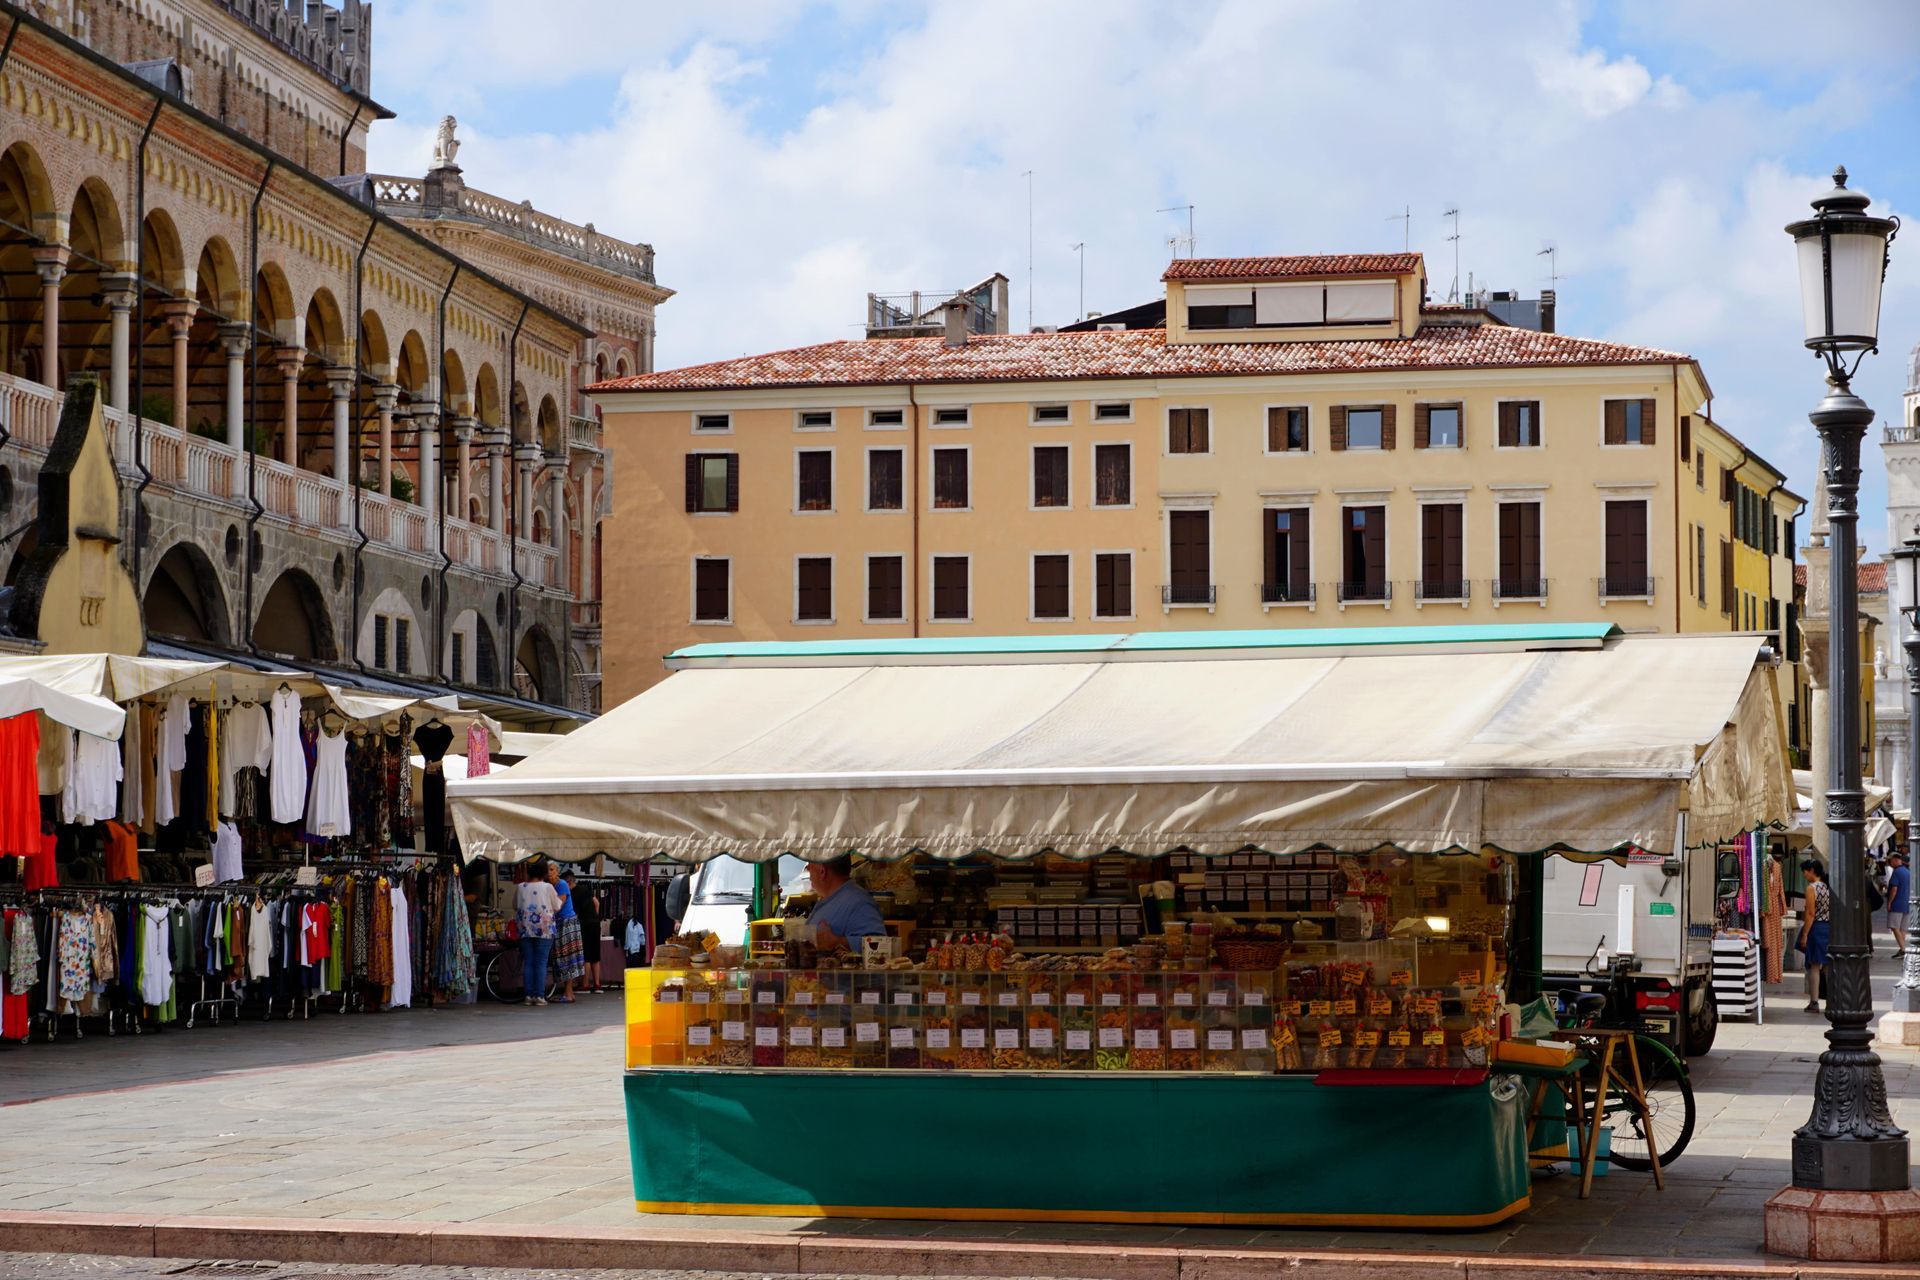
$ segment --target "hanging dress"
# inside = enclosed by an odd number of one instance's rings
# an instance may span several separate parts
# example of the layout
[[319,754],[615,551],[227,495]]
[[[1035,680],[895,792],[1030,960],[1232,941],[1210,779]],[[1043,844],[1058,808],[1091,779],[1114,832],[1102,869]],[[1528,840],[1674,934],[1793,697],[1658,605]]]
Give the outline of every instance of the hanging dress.
[[385,744],[388,779],[387,791],[390,798],[390,825],[388,846],[409,849],[414,846],[413,792],[410,758],[412,737],[410,716],[403,712],[399,718],[397,735],[387,735]]
[[393,973],[389,1003],[391,1007],[409,1007],[412,1001],[413,981],[413,965],[409,903],[401,886],[397,881],[390,889],[392,918],[391,929],[391,941],[393,958]]
[[148,905],[141,908],[144,924],[141,940],[140,979],[140,998],[144,1004],[158,1008],[166,1006],[173,996],[173,976],[171,946],[171,911],[165,906]]
[[290,689],[281,689],[273,695],[270,709],[272,745],[269,779],[271,783],[271,820],[277,823],[294,823],[300,821],[305,811],[308,783],[305,754],[300,733],[300,697]]
[[123,772],[122,754],[120,743],[82,732],[75,732],[75,743],[61,802],[63,822],[86,825],[111,819],[118,813],[118,784]]
[[352,833],[351,799],[346,760],[347,738],[344,733],[331,735],[322,733],[317,736],[306,824],[307,830],[318,836],[345,837]]
[[38,853],[41,839],[41,812],[39,800],[37,764],[40,732],[37,713],[27,712],[0,721],[0,856],[30,856]]
[[420,750],[424,763],[420,802],[420,811],[424,834],[424,850],[429,853],[445,852],[445,782],[443,770],[444,756],[454,737],[452,729],[436,720],[423,726],[413,735],[413,742]]
[[244,787],[252,781],[243,777],[243,771],[251,768],[267,774],[272,763],[274,742],[266,708],[257,703],[243,703],[232,708],[224,722],[225,739],[221,754],[222,813],[237,817]]
[[1780,862],[1770,856],[1766,861],[1766,883],[1762,900],[1761,926],[1763,947],[1764,981],[1771,984],[1780,983],[1784,978],[1784,953],[1783,918],[1787,911]]
[[168,701],[160,717],[156,787],[156,823],[166,826],[180,814],[179,773],[188,766],[187,738],[191,725],[190,706],[184,695],[174,695]]
[[470,778],[484,776],[490,772],[490,733],[482,723],[475,721],[468,727],[466,752],[467,758],[466,776]]
[[124,823],[135,826],[141,823],[145,807],[144,762],[141,754],[144,712],[142,704],[135,700],[124,707],[126,716],[119,744],[122,755],[122,772],[123,780],[118,817]]

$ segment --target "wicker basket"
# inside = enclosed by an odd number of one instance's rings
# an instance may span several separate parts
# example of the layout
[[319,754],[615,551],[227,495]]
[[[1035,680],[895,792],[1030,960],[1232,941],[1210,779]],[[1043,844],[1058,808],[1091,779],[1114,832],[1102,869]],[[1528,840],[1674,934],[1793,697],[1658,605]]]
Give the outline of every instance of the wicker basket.
[[1214,946],[1215,954],[1224,968],[1231,970],[1269,970],[1278,968],[1284,961],[1290,946],[1283,940],[1257,941],[1216,939]]

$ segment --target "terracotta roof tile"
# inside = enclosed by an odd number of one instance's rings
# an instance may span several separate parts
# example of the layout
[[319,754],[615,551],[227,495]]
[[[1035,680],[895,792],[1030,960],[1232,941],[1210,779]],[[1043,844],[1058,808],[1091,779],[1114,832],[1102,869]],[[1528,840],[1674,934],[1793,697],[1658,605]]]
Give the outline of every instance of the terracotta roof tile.
[[1417,253],[1306,255],[1173,260],[1163,275],[1162,280],[1252,280],[1315,276],[1399,274],[1420,269],[1423,257]]
[[[1875,561],[1863,561],[1858,565],[1856,578],[1857,590],[1863,593],[1885,593],[1888,589],[1888,565],[1885,560]],[[1796,586],[1805,587],[1808,581],[1808,566],[1802,562],[1794,565],[1794,582]]]
[[797,387],[1304,374],[1308,373],[1677,363],[1692,359],[1681,353],[1498,325],[1459,326],[1440,323],[1424,326],[1411,338],[1169,345],[1164,330],[975,335],[962,347],[947,347],[941,337],[838,341],[599,382],[586,390],[601,392],[671,392]]

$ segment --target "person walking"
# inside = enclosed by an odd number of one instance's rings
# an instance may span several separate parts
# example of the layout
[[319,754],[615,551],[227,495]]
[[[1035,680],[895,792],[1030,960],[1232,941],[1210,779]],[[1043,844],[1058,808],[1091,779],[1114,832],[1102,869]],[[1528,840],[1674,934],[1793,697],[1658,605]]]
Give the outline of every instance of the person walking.
[[604,989],[601,972],[602,941],[601,936],[601,901],[599,891],[590,885],[583,887],[576,884],[572,899],[578,920],[584,954],[584,972],[580,987],[582,992],[597,993]]
[[1896,851],[1887,859],[1890,866],[1886,888],[1886,916],[1897,954],[1905,951],[1911,893],[1911,873],[1906,852]]
[[557,895],[559,904],[556,912],[553,957],[554,976],[562,985],[561,993],[555,998],[558,1003],[574,1003],[574,984],[584,973],[584,953],[579,922],[572,895],[574,874],[570,869],[562,874],[557,864],[549,862],[548,867],[550,885]]
[[1806,881],[1806,892],[1802,909],[1802,920],[1797,946],[1804,954],[1807,997],[1806,1012],[1820,1013],[1821,977],[1828,953],[1830,924],[1830,894],[1823,867],[1810,857],[1802,862],[1802,871]]
[[540,869],[535,869],[516,887],[516,907],[526,1004],[543,1006],[548,1003],[544,996],[547,985],[548,965],[555,934],[555,918],[560,906],[558,895]]

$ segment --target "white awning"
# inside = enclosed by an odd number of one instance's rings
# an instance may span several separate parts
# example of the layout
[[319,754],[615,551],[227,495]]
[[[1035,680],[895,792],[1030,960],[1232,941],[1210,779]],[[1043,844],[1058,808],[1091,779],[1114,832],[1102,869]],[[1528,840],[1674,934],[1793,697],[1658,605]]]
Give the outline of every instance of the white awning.
[[936,655],[687,668],[505,772],[448,787],[465,852],[509,862],[533,854],[700,860],[723,852],[758,862],[788,851],[818,860],[853,851],[884,859],[922,850],[937,857],[1130,852],[1403,848],[1409,851],[1674,849],[1681,812],[1689,813],[1684,843],[1696,846],[1789,818],[1791,802],[1777,702],[1754,637],[1619,637],[1593,649],[1430,652],[1272,649],[1014,654],[993,662]]
[[32,712],[39,712],[56,723],[97,737],[111,740],[119,738],[125,721],[125,712],[112,702],[89,694],[68,692],[31,678],[15,676],[0,678],[0,720]]

